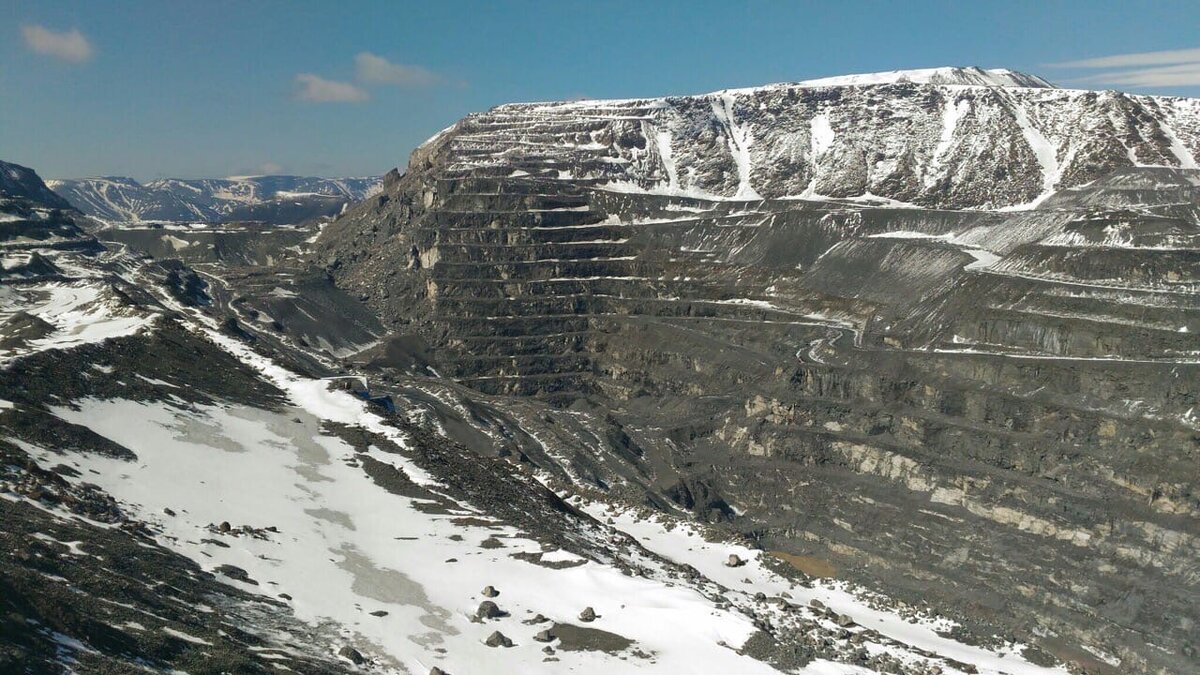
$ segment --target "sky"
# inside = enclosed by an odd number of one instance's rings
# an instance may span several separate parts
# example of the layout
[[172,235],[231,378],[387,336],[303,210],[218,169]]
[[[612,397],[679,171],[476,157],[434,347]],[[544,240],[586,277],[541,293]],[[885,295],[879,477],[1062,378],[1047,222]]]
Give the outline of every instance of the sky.
[[507,102],[577,98],[623,98],[693,93],[852,73],[952,65],[1008,68],[1037,74],[1063,86],[1200,97],[1200,1],[859,1],[671,0],[339,2],[257,0],[253,2],[0,0],[0,159],[34,167],[43,177],[130,176],[140,180],[273,173],[334,176],[376,175],[405,164],[413,147],[465,115]]

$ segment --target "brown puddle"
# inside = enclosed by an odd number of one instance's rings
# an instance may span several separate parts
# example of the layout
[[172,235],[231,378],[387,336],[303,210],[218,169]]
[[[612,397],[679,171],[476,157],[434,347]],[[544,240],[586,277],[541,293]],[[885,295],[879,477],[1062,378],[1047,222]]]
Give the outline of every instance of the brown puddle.
[[767,554],[788,563],[796,569],[809,576],[827,578],[837,577],[837,568],[829,561],[811,556],[790,554],[782,551],[771,551]]

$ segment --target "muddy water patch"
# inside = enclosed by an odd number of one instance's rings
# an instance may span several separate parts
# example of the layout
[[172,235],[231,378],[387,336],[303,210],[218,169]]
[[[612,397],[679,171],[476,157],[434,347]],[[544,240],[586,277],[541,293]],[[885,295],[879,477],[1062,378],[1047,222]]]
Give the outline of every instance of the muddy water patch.
[[419,644],[427,644],[441,642],[440,634],[457,635],[459,631],[446,623],[451,615],[449,611],[432,603],[421,585],[399,571],[376,566],[373,561],[350,544],[343,544],[340,548],[332,551],[344,557],[337,566],[353,575],[352,591],[359,596],[387,603],[418,607],[425,612],[418,620],[435,632],[410,637]]
[[288,407],[283,410],[284,414],[252,408],[235,408],[227,411],[230,416],[264,425],[274,436],[286,442],[271,440],[267,444],[294,452],[300,464],[293,467],[301,477],[310,482],[331,482],[333,479],[323,474],[319,468],[328,465],[331,460],[329,450],[315,439],[321,438],[320,420],[301,408]]
[[797,570],[811,577],[828,578],[836,578],[838,570],[831,562],[813,556],[792,554],[781,551],[770,551],[769,555],[787,563]]
[[231,453],[245,453],[249,450],[240,442],[231,437],[223,428],[213,422],[183,411],[174,414],[174,422],[168,427],[177,433],[172,439],[181,442],[201,445]]
[[304,513],[316,519],[328,522],[342,527],[353,532],[357,529],[348,513],[329,509],[323,508],[305,509]]

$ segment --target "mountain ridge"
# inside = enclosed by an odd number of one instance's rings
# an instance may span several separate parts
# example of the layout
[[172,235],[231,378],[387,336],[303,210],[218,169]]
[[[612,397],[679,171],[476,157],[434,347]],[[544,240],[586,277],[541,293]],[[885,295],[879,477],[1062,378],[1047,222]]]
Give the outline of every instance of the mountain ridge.
[[[1200,99],[1041,87],[983,86],[896,81],[829,85],[781,84],[687,96],[506,104],[469,116],[426,142],[414,156],[427,157],[439,144],[454,143],[466,150],[460,164],[505,163],[504,151],[522,155],[555,154],[585,172],[576,176],[614,189],[710,199],[837,197],[882,197],[923,207],[979,209],[1029,207],[1054,189],[1082,184],[1125,166],[1171,166],[1194,169],[1200,156]],[[1045,80],[1005,70],[1005,78]],[[524,136],[541,138],[536,146],[522,146]],[[935,80],[944,69],[932,69],[922,77]],[[685,174],[673,173],[676,162],[689,166]]]
[[377,190],[382,181],[379,177],[328,178],[286,175],[263,175],[215,179],[192,179],[162,178],[142,183],[132,178],[120,176],[103,176],[75,179],[49,179],[47,185],[88,215],[105,220],[124,222],[155,221],[184,221],[223,222],[241,220],[258,220],[280,223],[336,214],[347,204],[360,200]]

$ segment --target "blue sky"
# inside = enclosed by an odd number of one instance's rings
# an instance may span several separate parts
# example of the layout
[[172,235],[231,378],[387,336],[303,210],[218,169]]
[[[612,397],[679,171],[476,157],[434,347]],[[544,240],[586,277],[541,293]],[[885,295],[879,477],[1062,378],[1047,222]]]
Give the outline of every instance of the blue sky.
[[466,114],[508,101],[682,94],[848,73],[952,65],[1003,67],[1032,72],[1064,85],[1200,97],[1200,2],[1045,2],[849,2],[683,1],[412,2],[152,1],[93,2],[0,0],[0,159],[30,165],[47,177],[127,175],[141,179],[277,172],[323,175],[367,175],[404,165],[413,146]]

